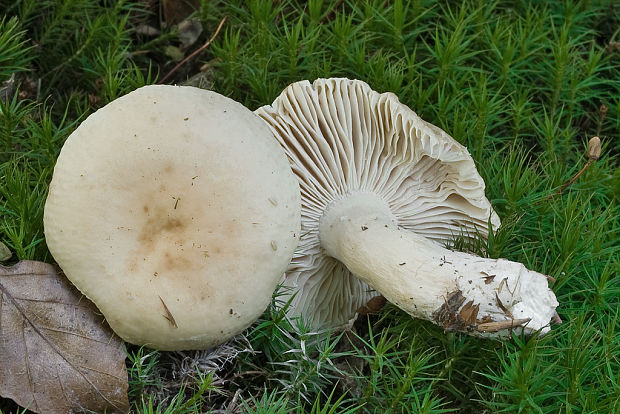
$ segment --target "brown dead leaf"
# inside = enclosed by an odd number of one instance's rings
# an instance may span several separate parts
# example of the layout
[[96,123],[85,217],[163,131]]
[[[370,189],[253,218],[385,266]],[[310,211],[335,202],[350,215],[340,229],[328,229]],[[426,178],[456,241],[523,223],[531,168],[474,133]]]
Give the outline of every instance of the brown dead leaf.
[[179,40],[181,41],[181,48],[185,49],[194,44],[198,39],[202,33],[203,29],[202,25],[198,19],[194,18],[188,18],[179,23],[177,27],[178,31]]
[[15,88],[15,74],[13,73],[10,78],[2,83],[0,87],[0,102],[6,103],[12,98]]
[[448,294],[449,295],[444,300],[444,304],[432,314],[434,322],[443,327],[445,331],[461,331],[467,329],[466,324],[460,316],[458,312],[460,308],[466,300],[461,291],[458,289]]
[[189,17],[192,13],[200,8],[200,0],[162,0],[161,5],[162,3],[164,22],[168,25],[172,25],[180,22]]
[[380,295],[372,298],[364,305],[359,308],[357,312],[362,315],[374,314],[380,311],[387,302],[386,298]]
[[505,315],[512,319],[514,319],[513,315],[511,313],[504,305],[497,294],[496,292],[495,297],[496,295],[496,303],[499,308],[503,311]]
[[79,293],[54,266],[41,262],[23,261],[11,267],[0,266],[0,395],[12,399],[21,406],[40,413],[61,413],[91,411],[98,412],[127,412],[129,408],[127,392],[128,384],[123,343],[112,332],[94,305]]
[[12,253],[10,250],[4,243],[0,242],[0,262],[6,261],[10,259],[12,255]]
[[462,321],[467,325],[475,325],[480,306],[479,304],[474,305],[473,299],[464,305],[459,312],[459,316]]
[[483,278],[486,285],[490,284],[494,279],[496,275],[490,275],[485,272],[481,271],[479,272],[484,275]]

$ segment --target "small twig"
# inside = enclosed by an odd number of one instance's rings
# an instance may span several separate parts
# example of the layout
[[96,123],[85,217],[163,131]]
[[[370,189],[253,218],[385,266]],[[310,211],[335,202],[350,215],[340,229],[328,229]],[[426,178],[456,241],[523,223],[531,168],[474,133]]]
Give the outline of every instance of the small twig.
[[235,412],[238,410],[236,410],[238,406],[237,401],[242,391],[239,389],[237,389],[234,394],[232,399],[228,404],[226,410],[226,412]]
[[590,159],[579,172],[566,183],[562,186],[558,192],[558,193],[562,193],[579,178],[586,169],[590,166],[593,161],[594,160]]
[[186,57],[174,67],[162,78],[158,82],[158,84],[162,84],[183,65],[188,61],[197,55],[205,49],[215,40],[227,18],[225,15],[220,22],[215,32],[209,40],[199,48]]
[[501,330],[515,328],[513,327],[518,327],[530,321],[532,318],[527,318],[523,319],[515,319],[500,321],[484,323],[477,325],[476,330],[480,332],[487,332],[492,333],[497,332]]

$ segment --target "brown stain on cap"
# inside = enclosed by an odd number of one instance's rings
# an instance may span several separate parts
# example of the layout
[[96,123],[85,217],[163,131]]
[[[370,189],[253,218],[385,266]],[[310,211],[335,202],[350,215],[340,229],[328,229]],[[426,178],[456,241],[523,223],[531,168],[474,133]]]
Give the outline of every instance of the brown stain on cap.
[[168,209],[161,208],[160,206],[150,206],[145,204],[142,209],[144,213],[145,221],[137,235],[138,246],[140,246],[136,253],[138,264],[143,257],[145,259],[151,255],[158,262],[157,269],[161,272],[168,270],[177,270],[183,268],[190,270],[193,267],[191,259],[184,253],[184,242],[187,238],[188,225],[192,222],[181,215],[172,215]]
[[[168,214],[157,211],[153,216],[148,218],[138,238],[139,242],[147,242],[151,241],[159,236],[163,233],[181,233],[184,231],[186,224],[180,219],[176,217],[171,217]],[[148,207],[145,207],[146,211],[148,211]]]
[[193,213],[180,208],[174,209],[172,204],[164,206],[154,203],[144,205],[139,210],[143,218],[143,223],[135,234],[138,247],[132,257],[128,267],[131,272],[139,271],[141,262],[150,268],[149,274],[156,270],[161,275],[165,275],[169,271],[182,271],[186,273],[200,271],[209,262],[216,260],[230,263],[229,267],[236,267],[241,253],[235,246],[237,240],[243,233],[243,224],[237,219],[220,221],[203,220],[201,224],[194,216],[197,212]]

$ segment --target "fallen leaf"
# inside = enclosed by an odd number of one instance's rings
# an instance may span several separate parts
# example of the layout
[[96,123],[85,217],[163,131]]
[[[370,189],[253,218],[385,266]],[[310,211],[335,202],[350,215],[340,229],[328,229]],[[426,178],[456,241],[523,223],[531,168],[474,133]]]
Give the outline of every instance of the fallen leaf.
[[184,52],[179,48],[171,45],[167,45],[163,50],[165,55],[169,57],[174,61],[176,62],[181,61],[184,57]]
[[192,45],[197,41],[203,30],[203,28],[199,20],[195,18],[190,18],[185,20],[178,24],[178,35],[181,42],[181,48],[185,49],[186,48]]
[[372,298],[364,305],[359,308],[357,312],[362,315],[374,314],[380,311],[386,303],[387,299],[380,295]]
[[12,253],[10,250],[4,243],[0,242],[0,262],[2,261],[6,261],[10,259],[12,255]]
[[2,83],[0,87],[0,101],[4,103],[8,102],[11,99],[15,89],[15,74],[13,73],[10,78]]
[[127,412],[129,408],[127,392],[128,384],[123,343],[109,328],[95,306],[78,292],[54,266],[42,262],[22,261],[11,267],[0,266],[0,395],[12,399],[21,406],[38,413],[63,413],[88,411],[101,412]]
[[155,27],[152,26],[145,23],[143,23],[138,25],[135,32],[141,35],[148,36],[152,37],[157,36],[161,33],[160,30]]
[[514,318],[510,311],[505,307],[496,292],[495,297],[496,295],[496,303],[499,308],[503,311],[505,315],[512,319],[514,319]]
[[[215,73],[213,69],[206,64],[201,67],[199,72],[179,84],[186,86],[192,86],[197,87],[202,89],[213,90],[215,83]],[[259,223],[251,223],[255,225]]]
[[472,299],[463,306],[459,312],[459,318],[467,325],[471,326],[475,324],[480,307],[479,303],[475,305]]
[[164,22],[169,26],[182,21],[191,15],[195,11],[200,9],[200,0],[162,0],[162,5]]
[[490,284],[494,279],[496,275],[490,275],[485,272],[481,271],[479,272],[484,275],[483,278],[486,285]]

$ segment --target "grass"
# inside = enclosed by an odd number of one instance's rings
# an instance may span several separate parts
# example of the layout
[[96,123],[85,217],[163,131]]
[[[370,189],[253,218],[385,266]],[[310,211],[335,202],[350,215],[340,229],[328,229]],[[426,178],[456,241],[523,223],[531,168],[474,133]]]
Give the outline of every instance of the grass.
[[[222,17],[227,16],[225,27],[207,51],[178,70],[168,82],[200,81],[254,109],[271,102],[286,85],[297,80],[340,76],[363,79],[378,91],[392,91],[424,119],[439,126],[468,147],[487,186],[487,195],[504,224],[488,243],[466,247],[492,257],[505,257],[552,276],[563,322],[542,339],[516,337],[504,343],[465,337],[410,318],[389,304],[380,314],[359,319],[355,334],[316,333],[287,318],[273,306],[240,339],[212,352],[178,354],[128,347],[132,411],[182,413],[224,410],[253,413],[352,413],[356,412],[433,413],[620,413],[620,336],[619,327],[620,274],[620,6],[611,0],[505,1],[340,1],[336,0],[223,2],[202,0],[195,14],[205,29],[198,42],[182,53],[188,54],[211,36]],[[25,259],[52,261],[43,239],[42,210],[53,166],[63,141],[86,116],[102,105],[142,85],[154,83],[175,65],[168,47],[179,47],[179,32],[165,20],[155,2],[98,0],[1,0],[0,25],[0,151],[0,240],[14,252],[13,261]],[[603,143],[602,157],[562,194],[549,198],[587,162],[587,141],[599,135]],[[2,412],[19,411],[6,399],[0,402]],[[145,24],[161,31],[156,36],[143,35]]]

